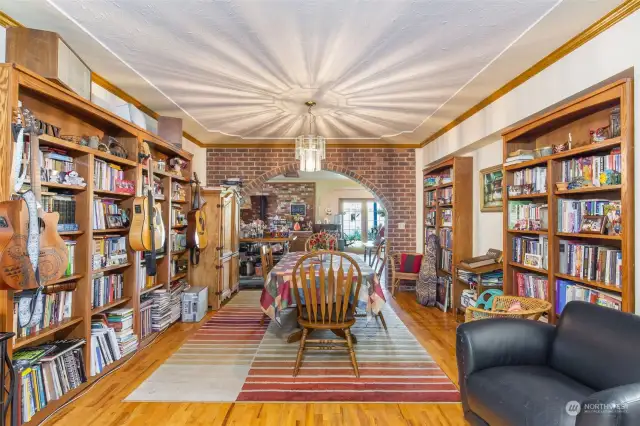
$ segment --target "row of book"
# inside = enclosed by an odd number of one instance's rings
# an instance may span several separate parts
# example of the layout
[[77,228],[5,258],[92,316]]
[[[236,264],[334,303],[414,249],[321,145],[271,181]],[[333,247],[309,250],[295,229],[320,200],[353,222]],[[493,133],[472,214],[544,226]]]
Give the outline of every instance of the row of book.
[[51,170],[59,172],[69,172],[75,170],[75,165],[73,157],[68,156],[68,151],[57,148],[41,146],[40,149],[39,161],[40,167],[46,170]]
[[556,313],[561,314],[566,304],[572,301],[582,301],[596,304],[618,310],[622,310],[622,299],[620,295],[609,292],[597,290],[583,286],[567,280],[558,279],[556,282]]
[[[17,337],[22,337],[32,335],[43,329],[53,325],[61,323],[63,320],[71,318],[72,314],[73,291],[62,291],[50,294],[39,293],[36,299],[36,290],[24,290],[14,295],[14,331]],[[34,304],[35,308],[29,321],[30,307]]]
[[445,187],[447,188],[442,188],[437,191],[439,191],[438,196],[438,202],[440,205],[447,204],[452,204],[453,196],[453,187]]
[[436,191],[427,191],[425,194],[425,205],[431,207],[436,205]]
[[143,340],[152,334],[152,313],[153,299],[151,295],[146,294],[141,297],[140,302],[140,339]]
[[121,167],[115,164],[109,163],[103,160],[96,159],[94,162],[94,183],[95,189],[99,190],[116,191],[116,180],[124,180],[124,172]]
[[572,199],[558,199],[558,232],[571,233],[579,233],[582,229],[584,216],[588,215],[607,216],[607,227],[606,232],[610,234],[619,234],[621,231],[621,203],[618,199],[613,201],[604,199],[574,200]]
[[75,249],[77,244],[77,240],[65,239],[64,242],[67,250],[68,258],[67,266],[64,273],[65,276],[72,276],[75,272]]
[[436,185],[451,183],[453,180],[454,175],[453,172],[453,167],[446,169],[437,174],[433,174],[429,175],[424,178],[424,186],[427,187],[438,186]]
[[187,225],[187,218],[182,209],[180,206],[172,206],[171,211],[170,220],[171,226],[182,226]]
[[106,314],[106,319],[108,326],[114,329],[120,352],[123,357],[137,350],[138,344],[138,339],[133,330],[133,319],[134,317],[133,308],[120,308],[107,311]]
[[76,204],[75,195],[59,194],[52,192],[42,192],[41,197],[41,201],[42,207],[45,212],[55,212],[59,213],[59,218],[57,228],[58,232],[71,231],[77,231],[79,228],[76,222]]
[[472,286],[475,286],[481,283],[483,287],[497,287],[502,288],[503,284],[503,271],[501,270],[488,272],[480,274],[475,273],[461,269],[457,269],[457,277],[464,282]]
[[170,238],[171,251],[176,252],[181,251],[186,249],[186,232],[181,232],[171,231]]
[[94,376],[102,373],[105,368],[122,357],[118,343],[115,330],[111,327],[109,327],[104,315],[97,315],[92,318],[91,325],[91,342],[90,349],[91,353],[90,376]]
[[515,236],[512,240],[512,261],[542,269],[548,269],[548,237],[541,235],[539,236]]
[[12,358],[13,367],[16,371],[17,387],[17,393],[14,398],[14,402],[18,407],[18,417],[15,424],[20,425],[30,421],[35,414],[43,409],[52,402],[58,400],[65,394],[86,382],[84,357],[83,353],[84,339],[75,339],[71,340],[52,341],[42,345],[20,349],[13,353]]
[[530,185],[530,193],[543,193],[547,192],[547,167],[534,167],[515,171],[513,174],[513,185],[517,186]]
[[548,300],[548,281],[547,277],[532,273],[526,273],[518,272],[514,274],[516,286],[518,290],[518,295],[522,297],[538,298],[539,299]]
[[440,269],[441,269],[448,272],[452,272],[453,262],[453,252],[449,250],[445,249],[441,249],[440,264]]
[[584,178],[595,186],[604,186],[600,179],[601,174],[611,172],[621,173],[622,171],[620,148],[616,148],[606,155],[601,155],[582,157],[575,157],[561,162],[561,174],[560,178],[562,182],[570,182],[575,179],[580,177]]
[[436,215],[437,213],[435,209],[430,209],[426,211],[425,224],[428,226],[436,226]]
[[450,228],[443,228],[438,231],[440,232],[439,233],[440,247],[445,249],[452,250],[453,244],[453,230]]
[[586,244],[564,240],[559,240],[559,269],[560,273],[619,287],[621,287],[622,279],[622,254],[621,250],[609,247]]
[[117,200],[106,198],[95,197],[93,201],[93,230],[100,230],[123,227],[122,220],[122,209],[116,202]]
[[442,209],[441,214],[441,226],[453,226],[453,221],[452,223],[453,217],[453,213],[452,209]]
[[126,237],[118,235],[107,235],[99,237],[94,237],[94,243],[92,263],[92,269],[95,270],[111,266],[124,264],[128,262],[127,254]]
[[531,203],[530,201],[508,201],[508,228],[518,230],[546,230],[548,227],[548,204]]
[[92,285],[91,302],[92,308],[103,306],[120,299],[123,297],[124,277],[122,273],[108,275],[100,274],[94,276],[92,280]]

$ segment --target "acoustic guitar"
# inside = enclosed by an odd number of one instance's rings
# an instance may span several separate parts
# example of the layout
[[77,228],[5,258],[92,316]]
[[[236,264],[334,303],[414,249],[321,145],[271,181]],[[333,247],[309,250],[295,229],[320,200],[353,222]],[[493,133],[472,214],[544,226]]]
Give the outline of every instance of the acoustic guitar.
[[206,225],[206,215],[202,208],[204,204],[200,191],[200,182],[196,173],[194,173],[194,178],[191,183],[195,185],[195,191],[192,186],[192,207],[187,216],[187,221],[186,242],[187,248],[191,249],[192,263],[199,264],[199,258],[200,250],[205,249],[208,244],[208,233]]
[[153,173],[151,167],[151,154],[147,143],[143,142],[139,155],[139,160],[143,165],[146,160],[147,167],[148,185],[146,185],[146,195],[134,198],[130,230],[129,235],[129,242],[132,248],[137,251],[144,251],[147,275],[152,276],[156,275],[156,249],[164,246],[165,238],[165,231],[162,218],[161,207],[159,203],[155,203],[153,193]]

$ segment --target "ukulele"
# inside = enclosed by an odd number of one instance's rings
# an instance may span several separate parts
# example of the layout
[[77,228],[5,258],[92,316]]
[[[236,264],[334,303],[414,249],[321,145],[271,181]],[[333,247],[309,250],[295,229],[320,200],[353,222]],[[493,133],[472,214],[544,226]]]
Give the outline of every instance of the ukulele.
[[146,186],[146,196],[134,197],[129,238],[129,242],[132,248],[137,251],[144,251],[147,275],[153,277],[156,273],[156,247],[161,247],[164,245],[165,235],[164,225],[162,219],[160,204],[155,203],[153,193],[153,173],[151,169],[151,154],[147,143],[143,142],[139,155],[139,160],[142,165],[146,161],[147,169],[148,183]]
[[195,190],[192,189],[192,209],[188,212],[187,217],[186,246],[192,251],[192,263],[199,264],[199,258],[200,250],[205,249],[208,244],[208,232],[206,226],[206,215],[202,207],[204,204],[200,192],[200,182],[196,173],[194,171],[194,178],[191,183],[195,185]]

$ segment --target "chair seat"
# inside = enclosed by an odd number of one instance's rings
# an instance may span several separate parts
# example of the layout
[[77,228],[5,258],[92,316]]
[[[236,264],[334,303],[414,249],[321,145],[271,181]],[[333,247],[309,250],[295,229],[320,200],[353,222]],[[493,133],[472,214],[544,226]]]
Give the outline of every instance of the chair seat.
[[566,404],[570,401],[582,401],[594,392],[594,390],[560,373],[545,366],[507,366],[488,369],[471,374],[467,380],[468,400],[470,409],[488,423],[492,425],[535,426],[574,426],[576,417],[566,413]]
[[[342,326],[347,326],[355,321],[354,315],[352,313],[352,306],[353,305],[349,304],[345,318],[339,325]],[[302,309],[302,314],[299,320],[300,324],[304,326],[308,323],[311,328],[315,324],[311,322],[307,313],[306,307]],[[330,319],[327,311],[329,310],[325,311],[325,321],[330,321],[335,323],[337,321],[336,314],[336,305],[334,302],[331,312],[332,314]],[[319,304],[316,308],[318,313],[321,311]],[[316,317],[320,319],[320,314]],[[342,320],[342,314],[341,317]]]
[[411,280],[417,280],[420,274],[416,273],[409,273],[405,272],[395,271],[394,274],[396,279]]

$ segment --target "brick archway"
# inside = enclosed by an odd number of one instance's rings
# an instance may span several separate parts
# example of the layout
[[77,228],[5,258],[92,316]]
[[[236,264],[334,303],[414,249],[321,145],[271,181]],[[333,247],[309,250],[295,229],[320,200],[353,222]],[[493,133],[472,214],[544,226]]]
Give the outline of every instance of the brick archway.
[[[389,216],[393,216],[393,205],[388,199],[383,192],[367,179],[352,171],[350,171],[339,165],[323,162],[322,167],[323,170],[334,172],[344,176],[358,183],[374,195],[375,199],[384,207],[388,214],[387,221],[390,221]],[[290,172],[298,171],[299,163],[290,163],[272,169],[266,172],[254,179],[243,187],[242,194],[249,194],[260,191],[263,184],[275,177]]]

